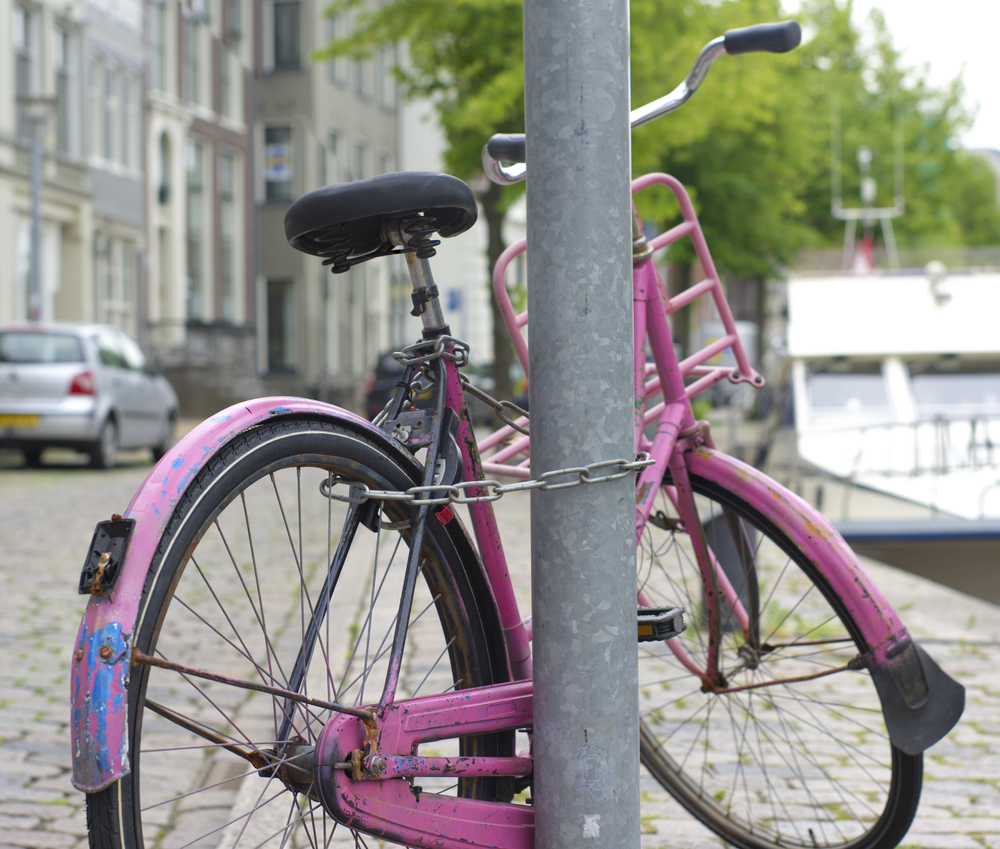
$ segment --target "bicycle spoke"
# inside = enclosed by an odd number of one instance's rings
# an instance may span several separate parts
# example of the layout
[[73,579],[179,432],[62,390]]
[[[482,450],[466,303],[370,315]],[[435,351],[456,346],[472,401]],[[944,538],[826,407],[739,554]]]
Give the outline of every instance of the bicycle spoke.
[[[880,702],[869,673],[848,666],[860,654],[843,610],[833,605],[793,544],[779,545],[775,531],[755,525],[742,505],[713,490],[712,496],[696,495],[696,509],[703,518],[726,514],[726,521],[706,525],[705,538],[713,566],[728,575],[739,604],[750,604],[751,638],[747,640],[729,601],[720,601],[719,666],[724,684],[707,690],[664,643],[640,643],[640,707],[644,730],[644,763],[657,780],[710,827],[743,849],[773,849],[779,845],[807,849],[835,849],[866,834],[892,827],[901,836],[916,806],[910,789],[897,824],[892,800],[897,762],[883,724]],[[683,531],[669,497],[661,498],[663,520],[648,523],[640,540],[638,585],[653,604],[684,606],[687,630],[675,639],[686,662],[706,673],[710,635],[703,581],[691,541]],[[759,643],[753,644],[754,628],[759,629]]]
[[[108,844],[124,849],[118,834],[128,834],[130,849],[300,849],[338,846],[336,824],[311,790],[311,772],[302,765],[323,730],[340,712],[367,719],[365,704],[386,674],[397,622],[409,629],[400,669],[400,695],[447,693],[461,687],[503,683],[504,641],[482,574],[460,527],[428,523],[417,564],[412,604],[400,614],[404,571],[414,533],[407,505],[386,503],[371,521],[356,508],[325,496],[320,486],[333,480],[374,489],[408,489],[420,480],[405,458],[392,458],[364,442],[364,435],[329,423],[276,419],[242,434],[236,441],[261,458],[247,461],[229,447],[204,465],[191,493],[177,505],[151,570],[136,636],[129,713],[131,771],[105,793],[89,797],[93,821],[122,823]],[[449,757],[513,756],[513,739],[495,734],[438,741],[422,755]],[[440,779],[421,779],[423,792],[496,799],[505,778]],[[367,845],[348,828],[357,846]]]

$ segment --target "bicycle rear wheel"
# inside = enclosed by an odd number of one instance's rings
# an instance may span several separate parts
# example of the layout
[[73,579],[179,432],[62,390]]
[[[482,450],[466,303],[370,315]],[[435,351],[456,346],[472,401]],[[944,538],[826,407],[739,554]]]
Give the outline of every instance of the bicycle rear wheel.
[[[332,484],[344,495],[352,483],[399,491],[415,484],[416,464],[388,454],[362,434],[330,422],[282,418],[241,433],[205,465],[179,503],[158,548],[143,597],[134,645],[150,656],[252,684],[259,683],[346,705],[373,705],[381,696],[411,535],[411,508],[397,502],[371,502],[355,509],[324,494]],[[312,745],[332,713],[297,700],[144,664],[133,667],[129,687],[130,773],[103,792],[87,797],[90,838],[93,847],[212,847],[355,846],[355,835],[328,817],[305,779],[254,765],[246,757],[279,758]],[[411,615],[397,698],[507,681],[504,641],[485,579],[459,523],[431,521],[427,523],[418,588]],[[494,800],[509,792],[509,780],[484,778],[441,782],[421,779],[422,790]],[[441,742],[431,754],[510,755],[513,735],[496,734]],[[337,581],[330,580],[339,547],[346,556]]]
[[[909,756],[890,745],[873,680],[867,671],[842,671],[822,677],[808,677],[846,664],[864,646],[855,620],[796,545],[768,516],[708,479],[691,476],[706,542],[721,564],[747,610],[759,610],[760,649],[754,650],[733,610],[724,603],[718,642],[726,692],[708,692],[666,643],[640,642],[641,760],[648,774],[643,774],[643,846],[670,845],[670,834],[657,838],[658,819],[666,810],[657,782],[699,820],[731,844],[746,849],[805,847],[812,849],[890,849],[903,838],[916,812],[922,779],[922,756]],[[652,606],[679,604],[686,609],[687,630],[675,639],[681,655],[703,671],[710,638],[703,582],[688,537],[664,492],[644,533],[639,550],[639,588]],[[735,541],[746,540],[742,559]]]

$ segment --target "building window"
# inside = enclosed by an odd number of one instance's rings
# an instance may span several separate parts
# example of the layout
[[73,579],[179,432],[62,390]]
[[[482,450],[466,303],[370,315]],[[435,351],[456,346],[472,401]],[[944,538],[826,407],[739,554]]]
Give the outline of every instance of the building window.
[[158,147],[159,156],[158,161],[158,179],[157,192],[159,204],[165,205],[170,202],[172,173],[170,141],[166,132],[161,135]]
[[368,152],[366,147],[363,143],[354,144],[354,158],[351,179],[353,181],[364,180],[368,175]]
[[330,162],[328,168],[328,175],[331,183],[340,183],[343,179],[340,165],[341,143],[341,137],[339,133],[335,132],[328,133],[327,151]]
[[[14,6],[13,34],[15,61],[15,95],[19,97],[33,96],[39,93],[37,56],[38,52],[38,35],[37,27],[38,17],[22,7]],[[17,110],[17,131],[20,136],[26,136],[29,130],[23,107]]]
[[187,226],[187,314],[189,319],[204,320],[206,313],[204,248],[205,244],[205,209],[204,170],[203,166],[204,152],[203,145],[189,139],[186,152]]
[[152,7],[149,12],[149,87],[165,91],[169,88],[167,84],[167,7],[166,0],[153,0]]
[[228,39],[230,46],[234,48],[238,45],[242,38],[242,25],[243,17],[242,0],[228,0],[227,8],[228,20]]
[[396,64],[395,47],[391,45],[385,45],[380,48],[378,55],[378,66],[377,70],[379,102],[382,107],[388,109],[396,108],[396,82],[394,70]]
[[194,18],[187,21],[184,28],[185,35],[184,44],[184,96],[190,103],[202,103],[203,75],[202,48],[202,27],[200,18]]
[[103,74],[103,64],[96,58],[92,58],[89,65],[88,80],[89,108],[88,107],[90,129],[88,143],[89,143],[88,154],[93,159],[98,159],[101,154],[102,147],[101,143],[102,129],[104,123],[103,110],[103,99],[101,93],[101,89]]
[[295,360],[293,346],[294,335],[293,292],[293,282],[289,280],[276,280],[272,279],[267,281],[267,363],[269,372],[284,372],[293,371]]
[[57,28],[55,36],[56,132],[57,151],[64,154],[74,153],[73,135],[75,94],[74,89],[72,38],[70,33],[62,28]]
[[218,168],[218,192],[220,207],[220,234],[219,242],[221,267],[220,271],[221,317],[224,321],[235,322],[236,318],[236,196],[236,160],[232,154],[220,154]]
[[265,197],[267,201],[288,201],[292,200],[293,151],[290,127],[266,127],[265,132]]
[[300,35],[299,22],[300,4],[295,0],[291,2],[275,2],[274,7],[274,55],[275,67],[281,69],[298,68],[300,64]]
[[110,67],[104,67],[104,94],[102,114],[102,139],[101,156],[107,162],[117,162],[115,143],[120,125],[119,94],[120,80],[118,70]]
[[369,59],[355,61],[355,95],[359,98],[365,100],[371,100],[373,96],[373,90],[374,62]]
[[233,112],[231,101],[233,97],[231,81],[231,64],[233,57],[229,48],[223,46],[218,53],[218,99],[217,110],[220,115],[231,118]]
[[104,233],[98,233],[95,237],[94,249],[96,290],[99,298],[97,309],[100,321],[116,326],[130,333],[135,333],[135,298],[137,251],[135,244],[131,241]]
[[136,88],[135,80],[131,75],[122,74],[121,144],[120,161],[123,166],[128,169],[136,168],[138,164],[137,153],[135,148],[137,131]]
[[[332,83],[343,86],[349,82],[348,61],[345,57],[337,57],[328,61],[327,66],[328,80]],[[343,22],[343,17],[339,15],[334,15],[327,18],[327,42],[333,41],[346,35],[346,29]]]

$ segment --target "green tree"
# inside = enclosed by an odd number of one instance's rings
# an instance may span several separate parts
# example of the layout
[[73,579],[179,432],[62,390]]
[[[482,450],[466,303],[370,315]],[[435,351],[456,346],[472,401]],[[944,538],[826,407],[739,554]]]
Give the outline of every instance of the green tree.
[[[699,94],[678,113],[634,131],[633,172],[667,171],[685,183],[695,204],[718,270],[727,278],[756,286],[758,315],[763,312],[764,282],[804,247],[839,245],[844,226],[831,215],[831,139],[839,140],[843,205],[858,206],[857,147],[864,145],[876,154],[871,171],[878,184],[877,205],[892,206],[896,120],[902,121],[906,214],[894,222],[898,244],[982,244],[1000,241],[1000,217],[987,165],[955,148],[954,139],[970,118],[961,105],[961,81],[940,90],[928,86],[924,75],[904,67],[879,14],[873,13],[873,37],[863,39],[851,20],[851,0],[805,0],[800,17],[807,35],[804,45],[789,54],[729,56],[717,62]],[[522,0],[390,0],[370,8],[361,0],[335,0],[328,12],[357,11],[354,34],[327,47],[318,58],[336,55],[367,56],[386,41],[409,44],[409,60],[398,72],[405,94],[433,101],[447,139],[446,167],[466,180],[480,173],[480,148],[489,134],[523,129]],[[728,29],[782,18],[778,0],[631,0],[631,89],[635,106],[660,97],[687,74],[702,45]],[[503,248],[500,231],[505,211],[518,191],[491,186],[479,193],[489,231],[490,268]],[[663,228],[677,221],[678,210],[665,193],[640,210]],[[511,350],[503,332],[494,335],[497,390],[504,393]],[[670,256],[684,274],[694,256],[684,242]],[[494,326],[502,326],[494,303]]]
[[[407,60],[395,69],[405,97],[427,98],[434,104],[447,144],[443,159],[448,172],[467,180],[481,174],[481,149],[493,133],[524,131],[522,0],[394,0],[371,6],[360,0],[335,0],[327,9],[327,14],[355,13],[353,34],[334,42],[316,55],[317,60],[345,54],[356,59],[371,56],[380,45],[393,42],[407,45]],[[477,192],[488,229],[488,266],[491,270],[505,247],[501,233],[505,212],[523,189],[489,184]],[[495,299],[491,296],[494,329],[494,372],[497,396],[508,399],[512,393],[509,371],[514,356]]]
[[[719,58],[696,96],[678,112],[633,133],[633,172],[664,171],[682,180],[692,198],[718,271],[725,277],[746,281],[753,289],[746,293],[757,315],[763,310],[764,280],[815,235],[801,220],[805,212],[803,174],[813,171],[814,141],[802,116],[808,108],[807,94],[798,86],[799,60],[794,51],[786,55],[756,54]],[[720,5],[678,4],[672,16],[652,3],[632,3],[633,103],[640,104],[665,93],[666,82],[683,78],[701,47],[714,37],[730,29],[782,18],[779,7],[773,0],[738,0]],[[687,287],[694,254],[689,240],[683,240],[669,251],[675,287]],[[680,212],[666,192],[660,205],[640,206],[641,213],[663,227],[676,223]],[[689,317],[685,311],[674,318],[676,340],[688,351]],[[670,47],[665,47],[660,32],[671,34]]]
[[[962,107],[960,81],[939,90],[928,86],[924,75],[902,65],[880,13],[873,13],[871,37],[863,39],[851,20],[851,0],[807,0],[799,17],[806,34],[802,47],[786,55],[748,55],[719,59],[697,96],[679,113],[635,131],[632,141],[635,172],[663,170],[679,178],[689,189],[718,270],[735,285],[756,285],[758,315],[763,312],[764,278],[772,276],[804,247],[840,245],[845,225],[831,214],[831,140],[839,141],[839,167],[844,207],[860,206],[857,149],[865,145],[876,154],[871,170],[878,187],[876,206],[893,206],[896,129],[901,121],[906,214],[894,221],[898,244],[980,244],[998,240],[1000,217],[987,164],[954,148],[954,138],[970,119]],[[683,4],[670,11],[648,2],[633,2],[633,102],[642,103],[665,92],[664,81],[682,77],[701,44],[726,29],[780,17],[780,10],[772,0],[733,0],[720,4]],[[693,254],[685,241],[671,252],[682,282]],[[652,216],[663,227],[677,222],[676,206],[653,206]],[[671,32],[669,49],[657,34]],[[687,331],[682,324],[677,332],[683,342]]]
[[[961,101],[963,91],[960,79],[940,89],[928,85],[925,71],[904,66],[878,9],[870,13],[870,38],[862,39],[850,20],[851,2],[841,5],[833,0],[811,0],[802,7],[805,21],[815,36],[802,48],[798,79],[813,106],[807,118],[818,152],[832,140],[839,143],[839,167],[844,207],[860,207],[857,149],[864,145],[874,153],[871,173],[877,184],[876,206],[891,207],[895,199],[895,168],[901,164],[906,213],[893,221],[896,238],[900,246],[938,244],[958,245],[995,243],[1000,237],[1000,215],[985,162],[958,149],[955,138],[972,120]],[[843,238],[843,224],[831,216],[830,163],[819,156],[808,179],[804,223],[814,230],[822,243],[836,245]],[[902,131],[902,158],[897,155],[896,130]]]

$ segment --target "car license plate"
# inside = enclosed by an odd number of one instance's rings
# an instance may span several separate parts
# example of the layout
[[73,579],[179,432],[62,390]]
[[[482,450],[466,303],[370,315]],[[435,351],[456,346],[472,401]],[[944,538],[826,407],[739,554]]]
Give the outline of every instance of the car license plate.
[[0,414],[0,428],[9,428],[34,429],[38,427],[40,422],[40,416],[31,414]]

